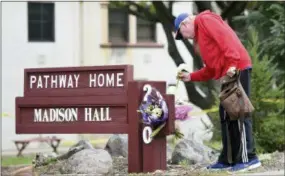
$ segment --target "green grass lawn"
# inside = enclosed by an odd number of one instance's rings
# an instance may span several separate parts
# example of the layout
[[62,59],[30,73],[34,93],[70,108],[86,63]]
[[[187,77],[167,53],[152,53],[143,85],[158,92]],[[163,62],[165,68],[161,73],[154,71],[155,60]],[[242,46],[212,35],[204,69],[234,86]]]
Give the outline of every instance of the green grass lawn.
[[35,156],[33,155],[25,155],[21,157],[11,156],[2,156],[2,166],[18,165],[25,165],[32,164],[32,160],[33,160]]
[[205,141],[204,144],[209,147],[215,150],[219,150],[218,151],[222,149],[222,145],[221,141],[218,141],[212,140],[210,141]]

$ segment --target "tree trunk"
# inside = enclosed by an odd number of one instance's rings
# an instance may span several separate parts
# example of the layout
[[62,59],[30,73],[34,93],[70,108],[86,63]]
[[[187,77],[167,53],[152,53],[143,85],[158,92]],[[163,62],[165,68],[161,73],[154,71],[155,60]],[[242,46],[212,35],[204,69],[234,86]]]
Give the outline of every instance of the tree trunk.
[[204,11],[207,10],[211,10],[212,9],[211,2],[212,1],[195,1],[195,3],[197,7],[199,13]]
[[[172,22],[173,17],[172,14],[167,14],[167,10],[163,3],[158,1],[154,1],[153,4],[156,9],[157,14],[159,18],[161,21],[168,43],[168,52],[171,57],[173,60],[176,66],[178,66],[183,63],[184,63],[184,61],[177,48],[172,32],[173,24],[172,25],[173,21]],[[186,82],[188,83],[184,83],[187,91],[187,94],[191,102],[200,107],[203,109],[211,107],[213,103],[213,95],[210,93],[208,97],[204,97],[196,90],[195,85],[198,83],[190,82]],[[188,49],[194,60],[195,54],[194,50],[192,45],[189,42],[187,43]],[[199,62],[198,58],[195,62],[197,66],[201,66],[202,64],[201,59]]]
[[[213,95],[211,94],[212,93],[208,94],[208,97],[204,97],[196,90],[195,85],[198,83],[190,82],[185,82],[184,84],[186,88],[187,94],[191,102],[203,109],[210,108],[213,103]],[[168,41],[168,50],[169,54],[173,59],[174,63],[175,61],[176,66],[178,66],[182,63],[184,63],[184,61],[179,52],[177,49],[175,42],[170,29],[167,25],[163,25],[163,30],[164,28],[165,33],[168,37],[166,38],[170,38]]]
[[[184,61],[178,50],[172,33],[174,28],[173,21],[174,23],[175,18],[172,14],[172,6],[175,1],[169,2],[168,7],[161,1],[154,1],[152,2],[155,12],[150,13],[150,9],[143,5],[141,5],[131,1],[123,5],[115,2],[115,6],[119,6],[119,8],[126,8],[128,12],[136,16],[142,17],[147,20],[155,22],[160,22],[162,25],[167,38],[168,44],[168,52],[177,67]],[[215,99],[213,95],[212,90],[217,89],[217,83],[212,80],[204,83],[198,82],[192,83],[194,82],[185,83],[187,94],[189,98],[193,103],[202,108],[209,108],[213,104]],[[246,6],[247,2],[224,1],[226,2],[216,2],[218,6],[222,9],[222,15],[223,19],[228,19],[230,26],[231,24],[231,17],[242,12]],[[193,62],[194,70],[199,69],[203,67],[203,63],[200,57],[195,54],[193,46],[187,39],[182,41],[193,58]],[[206,10],[212,10],[212,1],[195,1],[195,5],[197,6],[198,13]],[[199,86],[204,93],[208,96],[205,98],[196,90],[195,86]],[[140,9],[134,10],[131,10],[130,5],[133,5]]]

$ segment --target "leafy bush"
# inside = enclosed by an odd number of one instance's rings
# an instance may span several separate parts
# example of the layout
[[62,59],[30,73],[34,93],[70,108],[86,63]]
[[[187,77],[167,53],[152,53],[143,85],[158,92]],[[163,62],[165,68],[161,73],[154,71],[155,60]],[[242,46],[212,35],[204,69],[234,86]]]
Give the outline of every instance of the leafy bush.
[[263,14],[269,19],[268,24],[270,33],[267,37],[262,43],[263,47],[265,48],[265,52],[270,53],[273,59],[280,64],[281,67],[283,72],[283,76],[285,76],[284,73],[284,69],[285,63],[284,65],[285,49],[285,6],[284,2],[276,2],[274,3],[273,3],[268,7],[264,10]]
[[257,146],[257,151],[260,153],[269,153],[274,152],[277,150],[282,151],[285,149],[284,146],[284,119],[282,119],[278,116],[273,116],[273,115],[268,117],[263,120],[259,130],[255,134]]
[[259,41],[258,34],[254,28],[250,26],[248,34],[248,40],[245,44],[250,55],[253,63],[253,68],[251,78],[251,100],[255,108],[255,112],[253,114],[253,126],[254,134],[257,145],[260,152],[271,152],[277,150],[284,150],[284,95],[284,91],[282,88],[284,84],[284,81],[277,85],[275,83],[275,75],[278,74],[277,69],[277,65],[273,64],[272,58],[262,52],[261,46]]
[[248,3],[253,7],[248,7],[248,15],[235,16],[233,20],[235,28],[239,31],[238,34],[243,41],[247,39],[246,32],[249,26],[255,26],[255,28],[258,32],[260,45],[263,50],[263,52],[270,56],[273,61],[278,64],[279,73],[275,75],[277,79],[278,78],[277,82],[279,85],[279,81],[284,79],[285,73],[285,61],[284,63],[285,55],[285,5],[283,1],[256,1]]

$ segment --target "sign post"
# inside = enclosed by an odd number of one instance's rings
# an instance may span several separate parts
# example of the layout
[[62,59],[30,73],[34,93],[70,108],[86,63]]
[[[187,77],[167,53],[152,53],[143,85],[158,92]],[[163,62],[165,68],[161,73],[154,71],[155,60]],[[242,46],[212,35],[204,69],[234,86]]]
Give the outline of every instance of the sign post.
[[[133,66],[129,65],[113,65],[111,66],[74,67],[56,68],[47,68],[25,69],[24,86],[24,97],[16,97],[16,134],[78,134],[83,133],[128,134],[128,145],[129,149],[128,162],[128,169],[130,173],[151,172],[158,169],[162,170],[166,170],[166,136],[174,132],[174,99],[173,95],[166,95],[166,82],[148,81],[133,81]],[[161,133],[148,144],[143,143],[142,129],[144,125],[140,121],[140,115],[137,111],[143,96],[143,87],[146,83],[157,88],[163,95],[168,105],[169,111],[169,118]]]

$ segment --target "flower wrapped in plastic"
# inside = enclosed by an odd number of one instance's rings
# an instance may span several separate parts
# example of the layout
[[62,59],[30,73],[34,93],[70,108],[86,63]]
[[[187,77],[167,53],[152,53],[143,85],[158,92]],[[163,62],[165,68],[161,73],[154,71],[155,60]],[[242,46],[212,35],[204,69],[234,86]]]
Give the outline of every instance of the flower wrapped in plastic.
[[[165,100],[159,91],[155,88],[147,84],[147,85],[144,86],[144,90],[146,93],[144,96],[138,111],[139,112],[141,113],[142,123],[151,126],[154,131],[151,133],[150,137],[152,138],[156,136],[161,130],[165,125],[167,121],[169,113],[166,101]],[[179,129],[175,129],[174,136],[178,139],[182,138],[184,135],[177,130]]]
[[155,128],[158,126],[163,124],[166,123],[166,122],[168,118],[168,108],[165,100],[162,96],[160,92],[155,88],[147,84],[147,85],[144,86],[144,90],[146,93],[143,98],[143,100],[139,108],[139,112],[141,112],[142,116],[142,122]]

